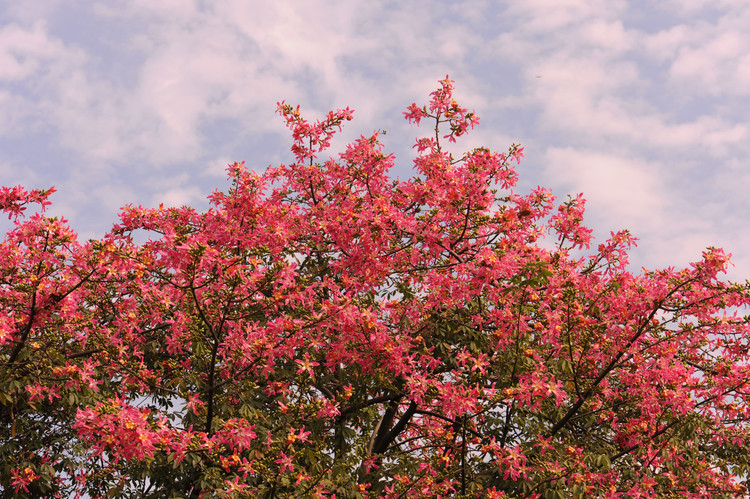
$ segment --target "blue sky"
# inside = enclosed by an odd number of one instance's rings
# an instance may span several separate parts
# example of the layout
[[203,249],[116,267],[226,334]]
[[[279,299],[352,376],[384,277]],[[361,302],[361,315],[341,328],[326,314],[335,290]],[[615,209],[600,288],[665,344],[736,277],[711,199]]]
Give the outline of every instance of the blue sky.
[[681,266],[697,259],[705,246],[718,246],[733,254],[732,280],[750,278],[750,204],[746,192],[750,186],[750,5],[746,0],[647,0],[375,1],[139,0],[113,2],[38,0],[0,3],[0,184],[56,188],[53,212],[69,219],[82,238],[100,237],[116,219],[117,210],[125,204],[206,206],[205,198],[213,189],[226,187],[224,167],[238,159],[257,169],[291,160],[289,136],[275,110],[277,100],[300,105],[310,119],[348,105],[356,115],[334,147],[362,134],[386,128],[385,147],[398,155],[395,177],[411,175],[412,142],[421,132],[405,123],[401,113],[410,102],[422,103],[447,73],[456,81],[456,98],[481,116],[481,125],[459,145],[464,149],[484,145],[501,152],[514,141],[525,145],[526,158],[519,168],[522,192],[538,185],[551,188],[560,200],[582,191],[587,199],[587,220],[599,240],[618,229],[628,228],[641,240],[631,259],[635,267]]

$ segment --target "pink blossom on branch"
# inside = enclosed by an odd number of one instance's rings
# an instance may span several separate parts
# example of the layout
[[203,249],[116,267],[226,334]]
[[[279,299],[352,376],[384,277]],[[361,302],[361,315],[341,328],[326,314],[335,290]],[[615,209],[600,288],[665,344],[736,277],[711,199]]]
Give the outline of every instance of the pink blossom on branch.
[[311,124],[296,107],[280,102],[278,110],[291,132],[295,163],[255,173],[239,162],[228,167],[229,189],[210,195],[210,209],[124,207],[119,221],[103,239],[80,245],[64,221],[22,211],[31,203],[44,204],[50,191],[2,190],[0,204],[15,222],[0,247],[0,303],[0,433],[0,460],[8,471],[0,477],[0,488],[34,496],[145,496],[157,490],[177,496],[380,497],[649,497],[670,494],[688,497],[744,497],[750,438],[750,323],[741,313],[750,300],[750,287],[721,281],[730,256],[711,248],[690,268],[630,271],[626,259],[636,239],[623,230],[598,245],[583,222],[585,201],[580,194],[561,204],[543,187],[519,194],[515,166],[524,155],[519,144],[500,154],[480,147],[454,158],[440,147],[470,132],[480,119],[459,104],[452,81],[446,76],[424,106],[409,105],[404,117],[411,123],[434,126],[434,133],[415,140],[414,178],[396,181],[389,176],[396,159],[384,149],[379,133],[364,134],[331,159],[319,158],[352,113],[347,107]]

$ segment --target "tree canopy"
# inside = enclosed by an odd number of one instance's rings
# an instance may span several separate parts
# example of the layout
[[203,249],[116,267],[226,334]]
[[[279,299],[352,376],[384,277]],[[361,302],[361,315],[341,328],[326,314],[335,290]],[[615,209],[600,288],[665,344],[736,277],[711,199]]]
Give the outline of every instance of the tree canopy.
[[[307,122],[297,108],[281,102],[278,109],[292,133],[294,162],[257,173],[239,162],[229,166],[230,189],[210,195],[210,209],[125,206],[116,225],[101,239],[81,242],[65,220],[44,214],[52,190],[1,189],[0,208],[14,221],[0,248],[0,497],[529,497],[744,497],[750,457],[750,332],[746,316],[750,286],[722,281],[730,257],[714,247],[688,268],[629,271],[627,254],[636,240],[625,230],[596,246],[583,222],[584,200],[580,194],[558,204],[547,189],[517,194],[515,165],[523,156],[520,145],[500,154],[483,147],[455,156],[445,146],[472,130],[479,118],[453,100],[453,82],[446,76],[425,106],[410,105],[404,117],[417,125],[428,123],[428,135],[417,140],[412,179],[390,179],[395,157],[384,152],[378,133],[360,137],[332,159],[320,159],[335,132],[353,116],[349,109],[334,111],[318,122]],[[31,216],[24,211],[35,203],[41,207]]]

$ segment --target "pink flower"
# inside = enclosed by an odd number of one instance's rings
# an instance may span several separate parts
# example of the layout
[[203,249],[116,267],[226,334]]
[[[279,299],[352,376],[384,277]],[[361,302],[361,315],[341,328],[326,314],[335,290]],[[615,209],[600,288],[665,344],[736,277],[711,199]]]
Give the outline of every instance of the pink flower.
[[28,493],[29,491],[27,486],[39,477],[33,469],[27,467],[22,470],[11,470],[12,479],[11,484],[14,488],[15,492],[17,493],[21,490]]
[[304,355],[304,360],[296,359],[295,358],[295,362],[299,364],[300,368],[297,370],[297,374],[300,374],[306,371],[314,381],[316,375],[314,374],[313,367],[320,365],[318,362],[310,361],[309,354],[307,351]]
[[286,455],[282,450],[281,457],[275,460],[275,463],[281,464],[280,473],[284,473],[286,469],[287,470],[292,471],[294,470],[294,466],[292,462],[292,457]]

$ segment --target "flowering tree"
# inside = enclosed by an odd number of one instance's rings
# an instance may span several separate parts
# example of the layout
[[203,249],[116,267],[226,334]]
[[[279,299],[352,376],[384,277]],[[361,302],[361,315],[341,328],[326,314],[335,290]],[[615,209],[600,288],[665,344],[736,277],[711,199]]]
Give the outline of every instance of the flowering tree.
[[[354,141],[337,159],[319,160],[335,131],[353,116],[347,108],[311,124],[285,102],[278,107],[292,133],[295,162],[257,174],[236,163],[229,168],[231,189],[211,195],[211,209],[125,207],[116,226],[101,240],[80,244],[63,220],[21,213],[27,203],[47,203],[48,191],[3,190],[0,207],[16,221],[0,248],[0,443],[0,492],[22,496],[265,497],[706,497],[741,497],[747,493],[750,364],[748,319],[736,314],[750,302],[749,287],[720,281],[729,256],[713,248],[688,269],[629,272],[626,256],[635,239],[620,231],[591,251],[591,231],[582,225],[584,201],[579,195],[555,207],[553,196],[541,187],[524,196],[513,192],[522,149],[515,145],[502,155],[481,147],[456,158],[442,147],[473,129],[479,119],[454,101],[452,82],[445,78],[424,108],[413,104],[404,115],[412,123],[429,122],[435,133],[417,140],[416,176],[403,182],[387,177],[394,158],[383,152],[377,133]],[[134,242],[145,231],[147,243]]]

